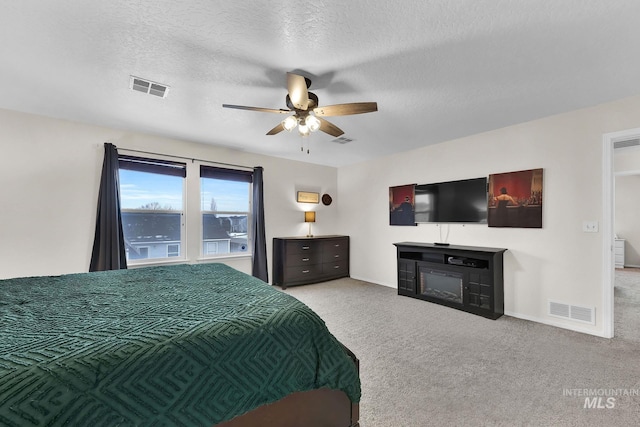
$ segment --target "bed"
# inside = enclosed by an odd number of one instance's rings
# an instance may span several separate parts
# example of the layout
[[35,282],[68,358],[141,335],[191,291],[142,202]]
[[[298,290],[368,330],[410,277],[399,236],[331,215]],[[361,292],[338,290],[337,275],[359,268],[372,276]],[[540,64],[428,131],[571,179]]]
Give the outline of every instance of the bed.
[[261,281],[222,264],[164,266],[102,272],[0,280],[0,425],[14,426],[79,425],[154,425],[201,426],[302,425],[357,426],[360,391],[357,360],[327,329],[323,321],[303,303]]

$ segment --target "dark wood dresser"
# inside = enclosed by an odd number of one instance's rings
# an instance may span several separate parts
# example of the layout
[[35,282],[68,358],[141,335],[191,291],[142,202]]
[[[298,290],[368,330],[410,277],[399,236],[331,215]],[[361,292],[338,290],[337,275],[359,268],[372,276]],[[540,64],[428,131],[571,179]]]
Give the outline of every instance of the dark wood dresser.
[[315,283],[349,276],[349,236],[334,235],[311,237],[283,237],[273,238],[273,284],[280,286],[284,289],[288,286]]

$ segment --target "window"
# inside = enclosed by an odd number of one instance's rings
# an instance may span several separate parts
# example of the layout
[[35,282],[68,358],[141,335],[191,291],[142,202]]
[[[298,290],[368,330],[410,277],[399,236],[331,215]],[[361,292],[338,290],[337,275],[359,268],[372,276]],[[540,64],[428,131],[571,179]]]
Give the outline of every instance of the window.
[[120,155],[119,160],[119,181],[121,197],[121,209],[127,261],[154,259],[162,259],[181,256],[180,250],[184,234],[184,184],[186,173],[186,164],[182,163]]
[[170,244],[168,245],[167,246],[167,257],[179,257],[180,255],[180,245],[178,244]]
[[214,255],[218,254],[219,250],[218,248],[219,246],[219,242],[217,241],[205,241],[204,244],[205,249],[204,251],[204,255]]
[[[141,246],[136,247],[136,251],[132,254],[130,255],[134,256],[134,259],[147,259],[149,256],[149,247]],[[127,254],[129,255],[128,251]]]
[[245,254],[250,252],[249,247],[250,202],[252,181],[252,173],[247,171],[232,170],[202,165],[200,169],[202,226],[202,252],[204,256],[216,256],[234,254]]

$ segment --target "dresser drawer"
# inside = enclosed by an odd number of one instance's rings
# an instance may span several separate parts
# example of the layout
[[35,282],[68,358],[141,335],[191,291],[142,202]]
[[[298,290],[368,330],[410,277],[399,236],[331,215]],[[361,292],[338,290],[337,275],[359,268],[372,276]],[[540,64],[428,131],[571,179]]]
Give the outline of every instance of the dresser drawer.
[[290,282],[303,282],[308,279],[308,280],[313,281],[317,275],[321,274],[322,269],[322,265],[311,265],[309,266],[304,266],[286,267],[284,270],[284,279],[285,283]]
[[287,253],[285,260],[287,266],[291,266],[312,265],[319,264],[323,261],[320,253],[316,251],[310,251],[308,252],[301,252]]
[[347,260],[348,258],[348,249],[346,248],[344,249],[337,250],[330,252],[323,252],[322,257],[322,263],[334,262],[336,261]]
[[306,240],[292,240],[285,243],[285,249],[287,254],[300,254],[307,253],[320,252],[321,246],[318,241]]
[[339,239],[322,242],[322,246],[323,262],[327,262],[332,261],[343,259],[347,259],[349,254],[348,239]]
[[322,274],[330,276],[345,276],[348,272],[348,264],[347,260],[338,260],[340,261],[328,262],[322,264]]
[[321,242],[323,251],[347,250],[348,250],[348,238],[338,238],[336,239],[331,239]]

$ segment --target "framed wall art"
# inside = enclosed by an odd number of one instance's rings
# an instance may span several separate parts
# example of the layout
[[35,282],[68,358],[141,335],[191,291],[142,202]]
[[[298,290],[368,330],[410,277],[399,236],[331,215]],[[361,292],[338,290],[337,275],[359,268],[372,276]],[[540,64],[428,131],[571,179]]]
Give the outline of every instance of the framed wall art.
[[488,227],[496,227],[537,228],[542,228],[543,180],[543,168],[489,175],[488,206]]
[[390,225],[412,226],[416,226],[415,217],[415,184],[411,184],[409,185],[397,186],[389,188],[389,203]]
[[297,202],[300,203],[314,203],[318,204],[319,202],[319,193],[315,192],[311,192],[299,191],[297,193]]

